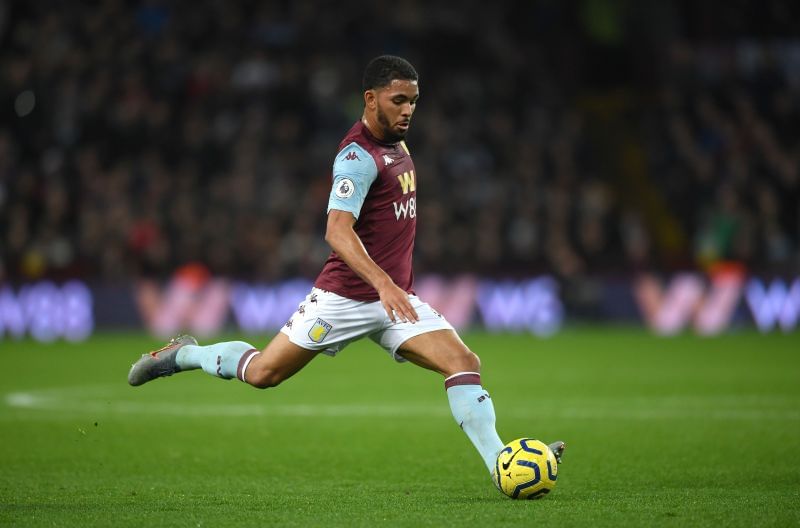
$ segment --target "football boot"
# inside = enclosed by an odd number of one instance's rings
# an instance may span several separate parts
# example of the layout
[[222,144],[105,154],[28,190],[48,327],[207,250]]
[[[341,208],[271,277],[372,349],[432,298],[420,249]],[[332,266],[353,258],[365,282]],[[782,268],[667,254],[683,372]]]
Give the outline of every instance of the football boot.
[[176,364],[176,357],[177,353],[183,346],[190,345],[197,345],[198,343],[194,337],[187,335],[181,335],[171,339],[163,348],[142,355],[140,359],[132,365],[128,375],[128,383],[133,386],[138,386],[157,378],[161,377],[170,376],[180,371],[180,367]]

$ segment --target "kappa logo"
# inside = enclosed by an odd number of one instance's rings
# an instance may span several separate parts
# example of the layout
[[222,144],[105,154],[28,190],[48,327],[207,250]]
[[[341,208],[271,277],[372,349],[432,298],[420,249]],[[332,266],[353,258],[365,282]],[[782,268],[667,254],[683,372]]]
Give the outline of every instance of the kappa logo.
[[383,159],[385,166],[391,165],[394,161],[392,158],[385,154],[383,155]]
[[350,161],[355,160],[361,161],[360,160],[360,159],[355,151],[351,151],[342,159]]
[[318,343],[322,342],[332,329],[332,325],[328,323],[320,318],[319,317],[309,331],[308,334],[309,337],[313,342]]

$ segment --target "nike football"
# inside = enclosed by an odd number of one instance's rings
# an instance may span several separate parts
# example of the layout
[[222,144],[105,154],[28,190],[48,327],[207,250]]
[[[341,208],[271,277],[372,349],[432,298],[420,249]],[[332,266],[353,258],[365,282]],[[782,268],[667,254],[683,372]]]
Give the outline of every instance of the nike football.
[[547,445],[538,440],[527,438],[519,438],[505,445],[498,456],[493,474],[496,486],[505,494],[513,499],[538,499],[550,492],[556,485],[558,470],[556,458]]

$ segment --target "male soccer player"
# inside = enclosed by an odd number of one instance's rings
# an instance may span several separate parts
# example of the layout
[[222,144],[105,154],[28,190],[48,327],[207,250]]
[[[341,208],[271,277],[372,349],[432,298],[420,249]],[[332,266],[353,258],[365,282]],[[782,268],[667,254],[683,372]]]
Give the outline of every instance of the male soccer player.
[[[442,374],[453,416],[479,452],[490,472],[494,469],[498,453],[504,446],[495,429],[495,413],[491,399],[481,384],[479,358],[464,344],[450,324],[438,313],[414,294],[412,260],[417,214],[416,171],[404,140],[419,98],[418,75],[412,65],[402,58],[387,55],[374,58],[365,69],[363,84],[365,109],[361,120],[355,123],[342,141],[334,161],[325,238],[333,250],[305,300],[273,340],[260,352],[248,343],[237,341],[201,346],[190,336],[177,337],[161,349],[144,355],[129,370],[129,384],[137,386],[159,377],[200,368],[213,376],[227,379],[236,378],[258,388],[274,387],[300,370],[319,353],[334,355],[355,340],[368,336],[398,361],[407,361]],[[559,461],[565,444],[557,441],[550,446]]]

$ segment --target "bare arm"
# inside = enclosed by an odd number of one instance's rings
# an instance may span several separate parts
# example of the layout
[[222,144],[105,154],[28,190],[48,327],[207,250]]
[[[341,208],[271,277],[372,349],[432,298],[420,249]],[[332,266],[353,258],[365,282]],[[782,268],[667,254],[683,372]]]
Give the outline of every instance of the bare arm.
[[386,272],[377,265],[368,254],[363,244],[353,228],[356,218],[349,212],[333,209],[328,213],[327,228],[325,238],[332,248],[352,270],[374,288],[378,293],[382,304],[390,319],[395,323],[398,319],[403,322],[409,321],[413,323],[419,320],[418,315],[411,304],[407,293],[396,285]]

